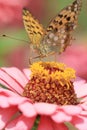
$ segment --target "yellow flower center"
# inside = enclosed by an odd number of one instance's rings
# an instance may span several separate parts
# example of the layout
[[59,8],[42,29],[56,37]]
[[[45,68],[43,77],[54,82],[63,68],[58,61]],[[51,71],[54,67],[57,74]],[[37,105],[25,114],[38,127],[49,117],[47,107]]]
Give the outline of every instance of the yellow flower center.
[[23,96],[30,98],[33,102],[43,102],[55,104],[62,105],[74,105],[78,103],[77,100],[76,93],[75,95],[73,84],[73,79],[75,79],[75,71],[73,69],[69,68],[67,68],[65,64],[54,62],[37,62],[32,64],[30,70],[31,68],[31,78],[27,84],[24,89]]

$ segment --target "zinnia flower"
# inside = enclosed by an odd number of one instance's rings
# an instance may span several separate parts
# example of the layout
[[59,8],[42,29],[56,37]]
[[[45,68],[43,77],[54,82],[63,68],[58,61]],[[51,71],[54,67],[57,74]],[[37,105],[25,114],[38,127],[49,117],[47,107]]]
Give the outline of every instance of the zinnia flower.
[[36,17],[40,18],[44,15],[42,15],[43,13],[44,7],[43,9],[44,1],[42,0],[43,1],[39,0],[35,1],[31,0],[23,0],[25,1],[21,0],[0,0],[0,27],[4,27],[8,26],[6,27],[10,26],[10,27],[15,25],[19,27],[19,26],[23,25],[22,20],[22,8],[25,7],[30,8],[28,9],[32,11],[30,12],[34,12],[35,16],[38,16]]
[[29,1],[28,0],[24,1],[18,0],[2,0],[4,1],[0,0],[0,27],[4,27],[9,25],[9,26],[13,25],[17,25],[20,26],[22,22],[20,21],[22,20],[21,15],[22,9],[24,6],[28,6],[29,5]]
[[22,71],[16,68],[1,68],[0,71],[0,82],[2,87],[0,89],[0,130],[4,129],[7,130],[30,130],[34,128],[38,127],[37,130],[68,130],[68,123],[72,124],[74,126],[80,130],[86,130],[87,128],[87,83],[83,80],[78,79],[78,80],[73,83],[73,81],[75,77],[75,72],[72,68],[67,68],[64,64],[60,63],[52,62],[36,62],[38,63],[33,63],[30,68],[30,71],[29,69],[25,69]]

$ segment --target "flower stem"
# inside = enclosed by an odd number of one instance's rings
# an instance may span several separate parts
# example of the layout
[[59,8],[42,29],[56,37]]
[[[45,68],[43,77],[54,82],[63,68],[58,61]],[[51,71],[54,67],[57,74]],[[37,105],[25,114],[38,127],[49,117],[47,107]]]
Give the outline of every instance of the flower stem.
[[37,130],[40,120],[40,116],[38,115],[36,118],[35,123],[34,121],[34,125],[32,129],[33,130]]
[[65,122],[64,124],[68,127],[68,130],[79,130],[77,128],[73,126],[74,125],[69,122]]

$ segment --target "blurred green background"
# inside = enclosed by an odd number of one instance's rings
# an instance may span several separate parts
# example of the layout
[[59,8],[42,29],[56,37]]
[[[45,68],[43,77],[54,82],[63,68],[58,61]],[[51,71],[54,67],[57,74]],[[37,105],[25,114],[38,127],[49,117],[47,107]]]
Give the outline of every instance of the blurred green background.
[[[16,40],[3,37],[1,35],[5,34],[16,38],[23,39],[28,41],[28,37],[23,25],[22,16],[22,9],[23,7],[27,7],[37,19],[39,19],[42,24],[46,27],[51,19],[57,14],[60,10],[73,2],[73,0],[35,0],[25,0],[24,4],[22,0],[14,1],[9,0],[8,2],[2,1],[0,3],[0,24],[0,62],[0,66],[15,66],[21,69],[25,67],[28,67],[28,62],[30,50],[29,46],[26,42],[18,41]],[[82,41],[83,47],[85,43],[86,45],[87,43],[87,1],[85,0],[83,0],[83,3],[82,10],[79,16],[78,27],[74,33],[75,33],[75,37],[79,40],[80,38],[80,44]],[[2,7],[3,5],[3,9]]]

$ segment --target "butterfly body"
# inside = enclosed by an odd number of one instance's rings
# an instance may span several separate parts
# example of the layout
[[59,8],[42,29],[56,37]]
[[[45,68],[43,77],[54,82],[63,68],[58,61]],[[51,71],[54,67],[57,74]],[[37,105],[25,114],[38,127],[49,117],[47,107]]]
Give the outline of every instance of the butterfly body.
[[39,23],[39,21],[34,18],[28,10],[24,9],[23,10],[23,19],[26,31],[27,31],[31,42],[32,47],[38,51],[39,55],[44,56],[46,56],[53,53],[61,53],[65,50],[68,45],[70,45],[72,38],[72,33],[75,29],[77,25],[78,21],[78,15],[81,9],[82,4],[82,0],[75,0],[72,4],[66,7],[59,12],[51,21],[46,29]]

